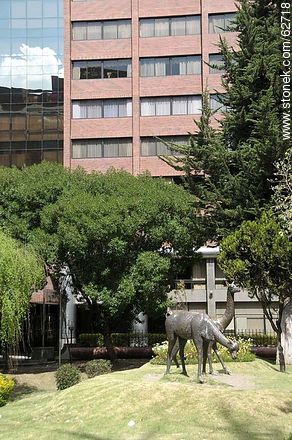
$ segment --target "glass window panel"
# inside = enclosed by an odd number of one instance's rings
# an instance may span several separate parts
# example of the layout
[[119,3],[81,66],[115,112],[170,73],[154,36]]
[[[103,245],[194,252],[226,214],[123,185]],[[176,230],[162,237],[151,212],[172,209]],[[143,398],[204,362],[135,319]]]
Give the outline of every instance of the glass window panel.
[[88,22],[87,25],[87,39],[90,40],[97,40],[102,39],[102,23],[100,22]]
[[[7,29],[7,31],[10,27],[10,20],[8,19],[0,19],[0,29],[2,30]],[[0,6],[1,8],[1,3]]]
[[224,14],[210,14],[209,17],[209,33],[219,33],[224,32],[224,22],[225,24]]
[[92,141],[88,142],[87,149],[87,157],[89,158],[102,157],[102,146],[101,142],[96,140],[97,141]]
[[128,105],[129,101],[125,100],[120,100],[118,104],[118,116],[121,117],[125,117],[130,116],[129,111]]
[[122,39],[131,37],[131,22],[128,20],[124,20],[126,21],[119,21],[118,24],[118,38]]
[[[86,78],[86,62],[73,62],[72,71],[72,78],[77,80],[78,79],[82,79]],[[84,69],[85,71],[85,77],[84,74]]]
[[143,77],[147,77],[154,76],[155,74],[155,70],[154,65],[155,67],[154,59],[152,58],[141,59],[140,62],[140,75]]
[[168,75],[169,71],[169,58],[157,58],[153,61],[155,61],[155,76],[164,76]]
[[58,0],[43,0],[43,16],[46,17],[57,17],[58,15]]
[[1,0],[0,4],[1,10],[1,14],[2,18],[7,18],[7,20],[10,16],[10,5],[11,5],[9,1],[5,0]]
[[[22,29],[26,30],[26,19],[12,19],[11,22],[11,28],[14,29]],[[15,34],[13,30],[14,36]]]
[[195,56],[193,57],[187,57],[187,72],[185,72],[189,75],[190,74],[201,74],[201,57],[199,56]]
[[[0,131],[6,131],[10,130],[10,114],[1,114],[0,117]],[[2,137],[2,132],[1,135],[1,140],[3,140]]]
[[155,23],[154,19],[144,19],[140,20],[140,37],[153,37],[155,34]]
[[47,130],[54,130],[58,128],[58,120],[57,115],[44,115],[44,129]]
[[186,33],[187,35],[191,35],[200,34],[200,16],[187,16],[186,19]]
[[26,2],[23,0],[14,0],[10,2],[11,6],[11,17],[14,18],[25,18],[26,16]]
[[118,76],[119,78],[126,77],[131,77],[131,61],[129,60],[119,60],[118,63]]
[[24,115],[14,114],[11,116],[12,124],[12,130],[25,130],[26,128],[26,116]]
[[72,158],[86,158],[87,154],[87,147],[85,143],[79,142],[77,141],[73,141],[72,146]]
[[44,18],[43,21],[43,27],[44,29],[48,29],[51,28],[56,34],[56,29],[58,26],[58,19],[56,18]]
[[132,142],[129,140],[121,140],[119,143],[119,157],[128,157],[132,156]]
[[127,109],[127,116],[130,117],[132,116],[132,100],[128,99],[130,100],[127,100],[127,105],[126,103]]
[[171,35],[175,36],[184,35],[186,34],[186,21],[185,17],[177,17],[171,19]]
[[100,61],[88,61],[87,66],[87,71],[88,79],[99,79],[101,78],[102,66],[102,62]]
[[0,165],[3,166],[10,166],[10,154],[9,152],[1,151],[0,152]]
[[155,99],[153,98],[142,98],[141,101],[141,116],[151,116],[155,115]]
[[185,57],[173,57],[171,60],[171,74],[174,75],[183,75],[187,74],[187,58]]
[[156,107],[155,105],[156,111],[156,115],[170,115],[171,113],[170,108],[171,110],[170,99],[168,98],[156,98]]
[[27,17],[30,18],[35,18],[42,17],[42,2],[38,0],[27,0]]
[[101,118],[102,116],[102,101],[94,100],[88,100],[90,101],[86,101],[85,105],[87,110],[87,118],[95,119],[96,118]]
[[232,27],[234,27],[234,20],[236,16],[236,13],[227,13],[229,14],[225,14],[225,25],[224,29],[228,31],[228,30],[232,31]]
[[72,114],[73,118],[81,118],[82,110],[81,106],[79,102],[73,102],[72,105]]
[[187,114],[187,97],[177,97],[172,99],[172,114],[175,115]]
[[117,78],[118,76],[118,65],[117,61],[113,60],[108,60],[110,61],[104,61],[104,78]]
[[119,151],[119,147],[118,143],[114,143],[114,140],[104,140],[104,157],[118,157]]
[[73,36],[73,40],[86,40],[87,36],[87,23],[85,22],[81,22],[79,23],[73,23],[72,26]]
[[141,140],[141,155],[144,156],[155,156],[156,154],[156,141],[152,138],[146,138]]
[[220,54],[210,54],[209,57],[209,65],[210,63],[209,69],[209,73],[212,74],[221,74],[223,71],[224,70],[219,67],[224,67],[224,60],[222,55]]
[[167,18],[158,18],[160,19],[155,19],[155,36],[168,36],[169,34],[169,19]]
[[104,116],[105,118],[109,118],[118,117],[119,115],[119,106],[117,101],[115,100],[108,100],[104,102]]
[[37,132],[42,131],[42,116],[40,115],[29,115],[28,113],[28,130],[31,131]]
[[118,35],[117,30],[118,32],[118,27],[117,22],[113,21],[108,21],[103,23],[103,38],[106,39],[116,39]]
[[157,155],[171,155],[172,153],[171,151],[162,141],[158,140],[157,141]]
[[211,94],[210,97],[210,102],[211,110],[214,111],[226,111],[226,106],[220,102],[221,100],[221,96],[223,95],[217,94]]
[[194,96],[192,97],[188,97],[188,114],[201,114],[202,105],[201,98],[200,96]]
[[0,142],[0,151],[5,151],[10,150],[10,142]]

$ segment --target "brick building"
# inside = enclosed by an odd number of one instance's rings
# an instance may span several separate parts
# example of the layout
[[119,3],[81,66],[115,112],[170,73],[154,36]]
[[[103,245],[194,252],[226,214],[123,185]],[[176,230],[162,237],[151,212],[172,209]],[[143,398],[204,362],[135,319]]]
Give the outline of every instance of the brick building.
[[187,0],[122,0],[118,2],[114,0],[94,0],[82,1],[65,1],[64,27],[65,43],[64,57],[65,80],[64,161],[64,165],[73,168],[81,166],[88,170],[105,170],[111,167],[122,168],[134,174],[138,174],[147,170],[154,176],[175,176],[176,172],[158,158],[159,154],[167,153],[166,147],[156,137],[180,143],[187,141],[187,133],[195,131],[194,121],[200,117],[202,92],[207,85],[211,95],[211,106],[217,107],[216,94],[222,91],[220,76],[221,72],[211,67],[207,63],[221,64],[217,46],[221,32],[232,45],[236,43],[236,34],[228,30],[236,9],[233,0],[200,0],[191,2]]

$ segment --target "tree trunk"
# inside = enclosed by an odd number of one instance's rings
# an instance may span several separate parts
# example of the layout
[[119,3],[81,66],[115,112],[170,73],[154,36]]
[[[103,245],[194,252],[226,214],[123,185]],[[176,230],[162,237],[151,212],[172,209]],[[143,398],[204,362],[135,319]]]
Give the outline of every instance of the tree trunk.
[[280,368],[280,372],[284,372],[286,371],[285,360],[284,352],[281,339],[282,339],[282,329],[281,324],[283,315],[284,305],[281,301],[279,304],[279,316],[277,322],[277,329],[278,327],[277,336],[277,356],[279,363]]
[[285,359],[285,363],[288,365],[292,365],[292,299],[290,299],[288,303],[284,306],[282,314],[281,325],[281,343],[283,350],[283,354]]
[[104,318],[104,331],[103,333],[105,346],[107,350],[108,356],[111,362],[114,363],[116,362],[117,356],[115,352],[111,336],[111,334],[108,319],[106,318]]

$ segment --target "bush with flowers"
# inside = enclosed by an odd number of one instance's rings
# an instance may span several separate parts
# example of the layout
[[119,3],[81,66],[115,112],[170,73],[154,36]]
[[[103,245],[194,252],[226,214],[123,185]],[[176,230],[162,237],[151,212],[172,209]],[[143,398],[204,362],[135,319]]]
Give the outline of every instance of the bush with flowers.
[[[240,362],[249,362],[255,360],[256,356],[250,350],[253,344],[251,339],[244,339],[239,337],[235,339],[239,344],[239,350],[235,361]],[[160,344],[155,344],[153,347],[153,351],[155,355],[151,361],[152,364],[161,365],[161,364],[165,365],[167,361],[168,342],[166,340]],[[186,364],[196,364],[198,361],[197,351],[192,341],[187,341],[184,352],[186,359]],[[219,344],[217,344],[218,349],[222,358],[224,362],[228,362],[233,360],[227,348]],[[219,362],[214,352],[212,350],[212,358],[213,362]],[[179,361],[179,356],[177,356],[177,357]]]
[[5,375],[0,373],[0,406],[4,406],[8,401],[11,394],[14,388],[15,383],[12,379]]

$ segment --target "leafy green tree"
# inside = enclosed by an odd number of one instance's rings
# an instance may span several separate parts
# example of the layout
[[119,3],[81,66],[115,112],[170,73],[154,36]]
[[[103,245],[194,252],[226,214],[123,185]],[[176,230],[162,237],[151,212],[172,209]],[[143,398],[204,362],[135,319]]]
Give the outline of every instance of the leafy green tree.
[[[212,118],[217,116],[211,112],[205,95],[203,101],[202,118],[198,124],[198,136],[191,136],[188,146],[169,145],[176,157],[164,158],[171,166],[184,172],[187,177],[188,186],[199,199],[201,208],[212,216],[213,235],[219,238],[223,237],[240,225],[243,220],[252,220],[258,217],[271,203],[273,176],[276,170],[275,163],[283,158],[289,142],[283,141],[281,128],[282,120],[282,43],[280,21],[280,2],[276,0],[261,0],[254,2],[247,0],[240,0],[233,28],[238,34],[236,51],[229,47],[226,41],[222,38],[219,45],[224,61],[224,71],[222,79],[225,90],[220,99],[227,109],[222,120],[222,132],[216,133],[210,126]],[[183,157],[177,155],[176,150],[180,153]]]
[[0,196],[1,226],[15,237],[32,245],[43,258],[49,268],[58,276],[58,270],[64,263],[69,265],[74,277],[76,289],[81,291],[88,301],[94,320],[102,322],[106,341],[109,347],[111,324],[120,317],[143,310],[151,315],[161,313],[165,306],[173,275],[186,259],[193,258],[195,247],[204,243],[206,236],[201,217],[197,215],[196,199],[181,188],[147,176],[134,177],[124,172],[109,171],[106,175],[95,173],[88,175],[79,170],[71,172],[53,164],[43,164],[19,171],[14,169],[0,169],[0,183],[4,191]]
[[[256,297],[261,304],[265,315],[270,322],[272,327],[277,334],[279,359],[280,363],[280,370],[285,372],[285,358],[281,341],[282,330],[281,325],[283,311],[287,303],[292,297],[292,244],[274,217],[270,212],[265,212],[259,220],[255,221],[245,221],[238,230],[228,236],[221,244],[221,250],[218,261],[228,280],[233,280],[242,287],[246,288],[252,297]],[[273,318],[276,312],[276,319]]]
[[56,202],[44,208],[41,214],[40,228],[36,230],[32,241],[39,250],[43,249],[45,261],[49,261],[55,250],[52,262],[60,264],[66,260],[75,276],[76,283],[103,324],[103,330],[106,344],[110,348],[110,325],[113,319],[123,314],[125,310],[142,308],[148,313],[165,308],[173,269],[180,262],[179,256],[194,256],[194,246],[202,243],[204,238],[200,224],[200,218],[196,216],[195,199],[181,188],[147,176],[135,177],[123,172],[111,171],[104,175],[94,174],[87,176],[85,187],[76,187],[62,194]]
[[44,281],[45,277],[44,266],[43,262],[36,254],[31,247],[21,245],[13,239],[0,231],[0,336],[3,348],[6,348],[6,356],[9,349],[16,347],[19,341],[22,325],[29,308],[29,304],[32,292],[39,289]]

